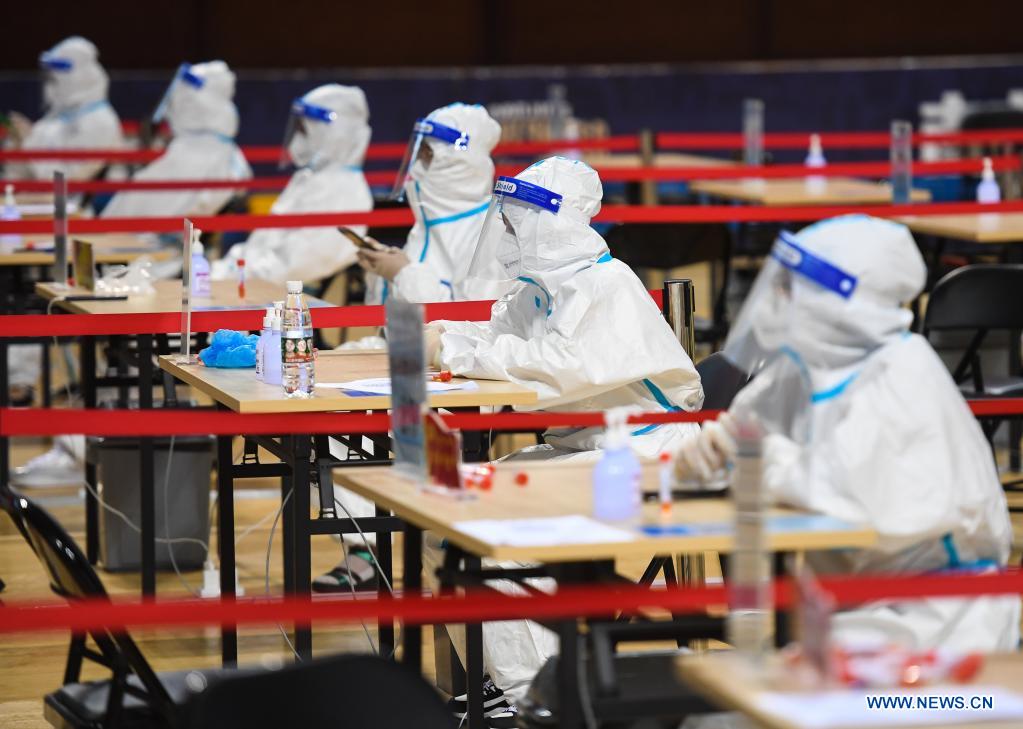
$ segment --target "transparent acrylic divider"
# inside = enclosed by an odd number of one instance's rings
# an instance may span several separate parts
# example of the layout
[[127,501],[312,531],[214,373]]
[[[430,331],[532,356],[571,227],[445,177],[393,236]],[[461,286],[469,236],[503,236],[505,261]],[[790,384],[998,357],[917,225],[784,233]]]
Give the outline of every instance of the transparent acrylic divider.
[[182,283],[181,325],[180,330],[181,339],[179,356],[174,360],[178,364],[195,364],[197,360],[196,356],[191,353],[191,262],[191,243],[199,239],[201,231],[193,226],[192,222],[186,217],[183,228]]
[[396,470],[404,476],[425,482],[427,472],[423,418],[427,410],[426,401],[425,361],[423,331],[423,306],[400,301],[392,296],[386,301],[385,308],[389,366],[391,381],[391,393],[394,463]]
[[892,199],[893,204],[905,204],[911,202],[912,171],[912,158],[913,154],[912,141],[912,123],[902,120],[894,120],[891,125],[890,152]]
[[67,286],[68,280],[68,232],[67,209],[67,182],[64,173],[60,171],[56,171],[53,178],[54,188],[54,259],[53,282],[58,286]]
[[743,160],[746,165],[759,166],[763,164],[764,105],[763,101],[759,99],[745,99],[743,105],[743,131],[744,151]]

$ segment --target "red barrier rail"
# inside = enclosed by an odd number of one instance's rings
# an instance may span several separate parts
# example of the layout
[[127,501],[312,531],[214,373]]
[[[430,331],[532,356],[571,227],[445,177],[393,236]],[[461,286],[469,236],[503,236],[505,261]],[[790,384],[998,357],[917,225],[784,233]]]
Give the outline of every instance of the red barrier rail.
[[[713,166],[615,167],[596,167],[603,182],[652,180],[659,181],[675,181],[713,179],[829,177],[845,176],[860,177],[889,177],[891,165],[887,162],[833,163],[823,168],[813,168],[800,164],[756,166],[736,165]],[[291,179],[285,175],[244,180],[210,179],[96,181],[69,181],[68,188],[70,193],[109,193],[121,191],[160,191],[193,189],[281,190]],[[956,160],[914,163],[914,177],[979,173],[983,168],[982,157]],[[0,180],[0,189],[12,184],[16,192],[51,192],[53,183],[43,180]],[[1021,170],[1021,160],[1014,156],[992,157],[992,167],[997,173]],[[370,185],[391,184],[397,171],[377,170],[363,173]],[[518,165],[497,165],[496,174],[513,176],[522,170]]]
[[[791,206],[681,205],[646,206],[640,205],[605,205],[594,219],[598,222],[633,223],[697,223],[813,221],[842,215],[859,213],[888,218],[908,216],[1023,212],[1023,201],[1016,200],[993,204],[970,202],[900,204],[896,205],[800,205]],[[388,227],[409,226],[414,222],[411,210],[400,208],[358,213],[316,213],[273,215],[236,215],[196,216],[190,218],[197,228],[209,232],[245,231],[268,228],[331,227],[342,225],[364,225]],[[70,234],[109,233],[180,233],[182,225],[181,217],[134,217],[130,218],[70,219],[68,225]],[[0,221],[0,235],[52,235],[53,222],[50,218],[14,221]]]
[[[67,434],[114,436],[217,435],[272,435],[284,433],[329,434],[352,432],[367,433],[387,433],[390,428],[390,416],[386,413],[339,412],[323,413],[247,414],[222,411],[204,411],[172,409],[138,410],[8,408],[0,410],[0,436],[49,436]],[[603,427],[605,423],[603,412],[558,412],[540,411],[511,413],[461,413],[442,416],[450,428],[465,430],[526,431],[573,427]],[[631,414],[628,422],[635,425],[698,422],[717,418],[718,410],[695,411],[650,412]],[[972,413],[979,417],[1023,415],[1023,398],[967,400]]]
[[[582,617],[608,618],[620,613],[632,615],[651,609],[663,609],[675,614],[692,614],[727,605],[727,592],[724,586],[653,589],[633,586],[562,587],[554,594],[533,593],[523,596],[471,591],[463,596],[424,597],[417,595],[380,599],[222,598],[218,600],[175,599],[154,601],[88,600],[62,604],[53,600],[9,602],[0,607],[0,634],[69,630],[79,633],[91,630],[212,626],[226,624],[250,625],[344,623],[369,620],[398,621],[411,625],[475,622],[517,619],[552,620]],[[978,574],[855,576],[821,579],[821,585],[843,607],[884,600],[916,600],[926,597],[970,597],[986,595],[1020,595],[1023,591],[1023,573],[1011,567],[1001,572]],[[789,580],[776,580],[774,587],[774,605],[783,609],[793,605],[793,592]]]
[[[602,150],[610,152],[634,152],[640,148],[640,138],[634,134],[592,139],[509,142],[498,145],[493,152],[494,156],[530,156],[566,150]],[[151,161],[162,154],[162,150],[150,149],[144,150],[98,149],[62,149],[0,150],[0,161],[21,161],[63,159],[69,160],[102,159],[114,162],[143,163]],[[727,150],[743,149],[742,133],[662,132],[655,135],[655,144],[660,150],[677,149],[700,150],[712,149]],[[942,133],[914,133],[913,144],[964,145],[984,143],[1023,143],[1023,129],[1013,128]],[[825,149],[888,149],[890,141],[889,131],[873,132],[821,132],[820,136]],[[764,134],[764,148],[785,149],[807,149],[811,132],[777,132]],[[407,146],[404,142],[370,144],[365,159],[401,159]],[[258,163],[277,163],[283,150],[278,146],[250,146],[241,147],[248,161]]]

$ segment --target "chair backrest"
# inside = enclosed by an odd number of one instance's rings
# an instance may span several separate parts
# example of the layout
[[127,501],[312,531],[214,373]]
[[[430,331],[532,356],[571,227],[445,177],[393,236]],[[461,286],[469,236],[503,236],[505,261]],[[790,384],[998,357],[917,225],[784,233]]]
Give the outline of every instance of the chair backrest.
[[188,726],[194,729],[269,729],[299,725],[307,729],[407,729],[414,726],[420,729],[455,729],[456,724],[437,693],[422,677],[405,666],[380,657],[343,655],[288,665],[275,671],[224,676],[209,682],[209,687],[193,699],[188,707]]
[[[108,599],[108,595],[99,577],[75,541],[52,515],[29,499],[14,491],[7,491],[0,500],[0,507],[9,514],[28,542],[50,577],[51,587],[55,593],[70,600],[91,599],[101,600]],[[131,637],[126,633],[107,630],[88,631],[100,649],[104,665],[113,670],[119,679],[126,670],[139,676],[145,692],[129,691],[151,702],[166,714],[171,711],[172,703],[166,691]],[[66,681],[76,681],[81,662],[81,657],[69,655],[69,666],[76,666],[65,674]],[[73,638],[72,651],[76,651]]]
[[721,224],[633,224],[626,223],[613,226],[604,237],[613,256],[632,267],[667,269],[703,262],[727,262],[730,254],[731,236],[727,227]]
[[1003,330],[1023,329],[1023,264],[975,264],[959,268],[942,277],[934,287],[928,300],[923,326],[925,336],[932,331],[964,329]]
[[1009,129],[1023,127],[1023,111],[1005,107],[978,111],[967,114],[963,119],[960,125],[961,130]]
[[748,375],[736,367],[720,352],[715,352],[695,365],[700,375],[705,397],[702,409],[709,410],[727,409],[736,395],[749,381]]

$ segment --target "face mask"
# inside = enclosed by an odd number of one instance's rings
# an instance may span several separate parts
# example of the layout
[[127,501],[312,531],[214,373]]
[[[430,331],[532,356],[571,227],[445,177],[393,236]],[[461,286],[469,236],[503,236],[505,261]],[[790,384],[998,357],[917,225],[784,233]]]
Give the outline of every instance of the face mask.
[[313,156],[313,152],[310,146],[307,135],[303,132],[298,132],[293,137],[288,146],[289,155],[296,166],[301,167],[307,166],[311,163]]

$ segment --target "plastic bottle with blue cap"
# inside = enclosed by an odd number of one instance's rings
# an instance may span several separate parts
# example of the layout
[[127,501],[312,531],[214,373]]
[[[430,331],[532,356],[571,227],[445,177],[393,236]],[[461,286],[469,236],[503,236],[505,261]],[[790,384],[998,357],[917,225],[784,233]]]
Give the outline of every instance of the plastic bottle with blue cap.
[[[4,204],[0,213],[0,220],[7,221],[17,221],[21,219],[21,215],[14,196],[14,188],[12,184],[7,184],[5,187]],[[22,244],[22,236],[18,234],[5,234],[0,237],[0,248],[9,251],[19,248]]]
[[[808,154],[805,160],[805,167],[818,169],[826,167],[827,162],[823,152],[820,134],[812,134],[810,137]],[[822,175],[808,175],[805,180],[807,189],[812,193],[820,193],[827,187],[826,178]]]
[[993,170],[993,165],[990,157],[983,157],[983,166],[982,177],[976,191],[976,198],[978,203],[987,204],[999,203],[1001,200],[1001,191]]

